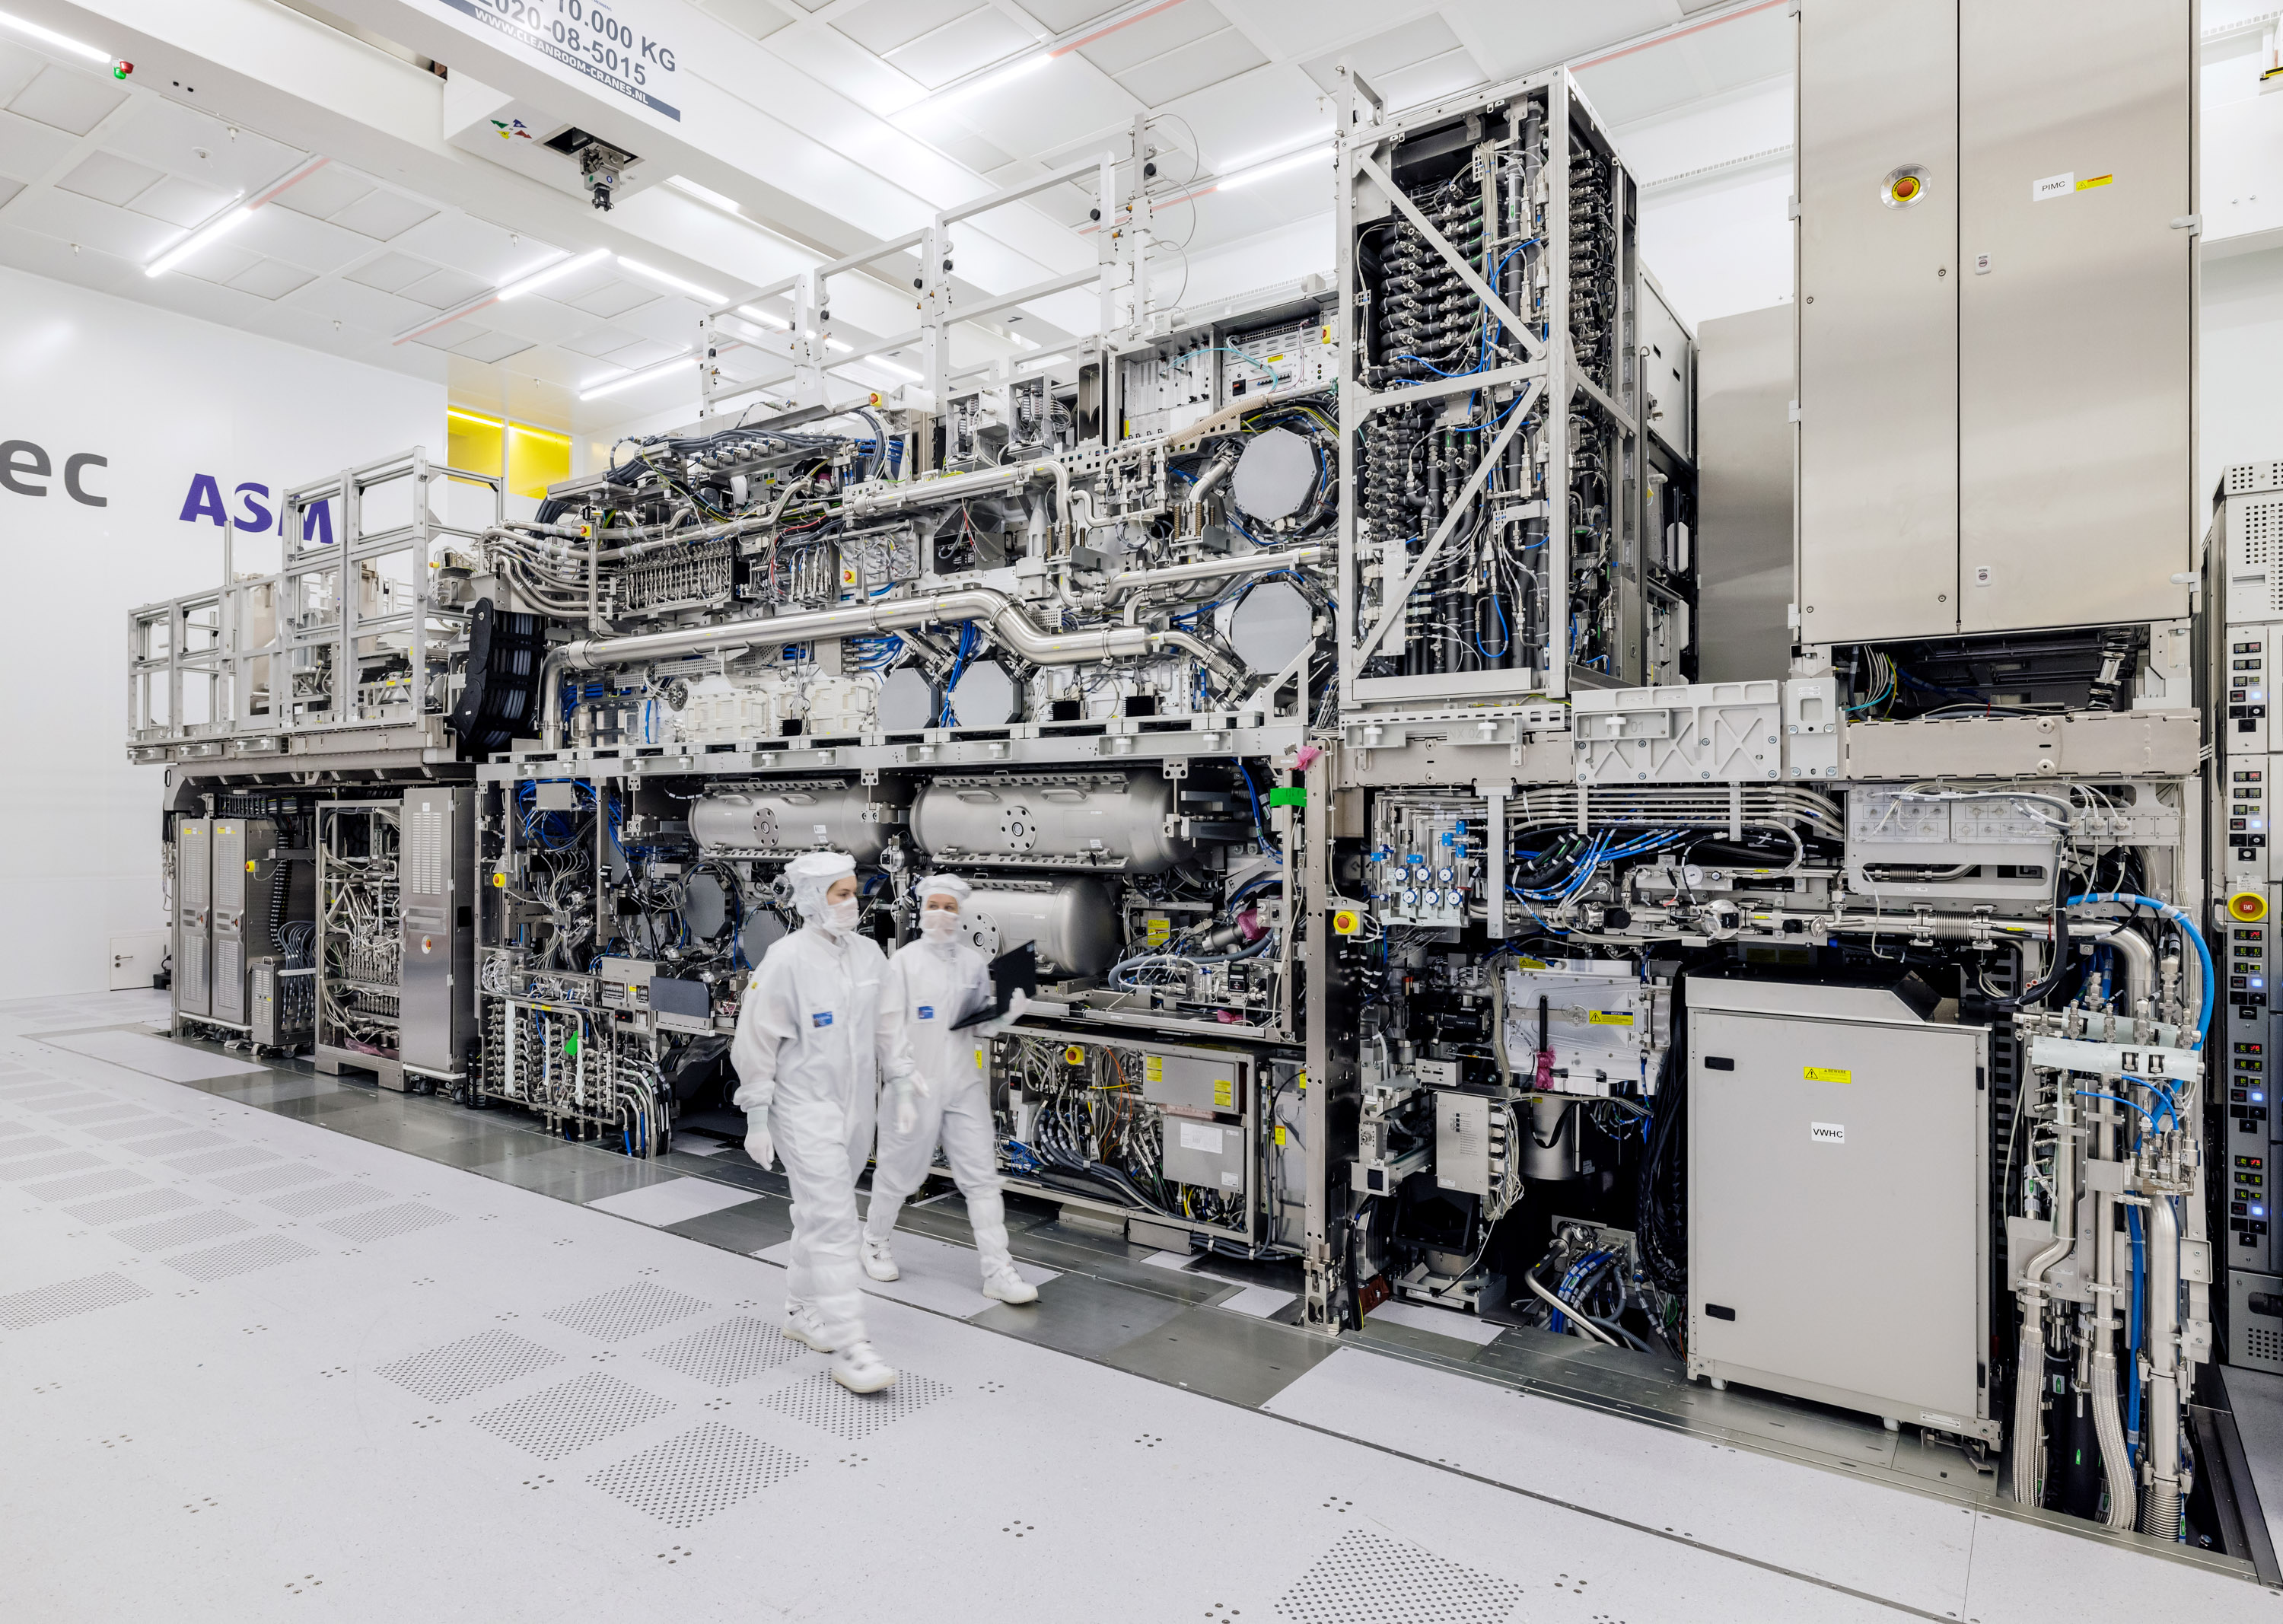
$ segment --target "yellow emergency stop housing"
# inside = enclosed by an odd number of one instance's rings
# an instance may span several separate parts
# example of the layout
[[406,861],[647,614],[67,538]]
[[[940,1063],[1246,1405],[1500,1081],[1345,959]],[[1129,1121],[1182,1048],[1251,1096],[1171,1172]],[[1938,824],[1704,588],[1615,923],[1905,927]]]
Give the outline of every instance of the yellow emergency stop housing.
[[2227,912],[2234,922],[2248,924],[2264,920],[2269,911],[2269,903],[2264,892],[2256,888],[2232,892],[2227,899]]

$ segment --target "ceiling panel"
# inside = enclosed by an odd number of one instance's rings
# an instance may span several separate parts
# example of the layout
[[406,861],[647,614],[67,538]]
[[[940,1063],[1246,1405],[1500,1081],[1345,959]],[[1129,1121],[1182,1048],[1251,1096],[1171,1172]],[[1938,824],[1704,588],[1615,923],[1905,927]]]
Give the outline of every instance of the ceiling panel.
[[1096,22],[1122,10],[1126,0],[1025,0],[1023,11],[1057,36],[1066,35],[1080,28],[1082,25]]
[[205,185],[171,176],[164,176],[136,196],[129,205],[129,208],[186,230],[199,225],[222,208],[229,199],[226,194]]
[[1119,82],[1145,105],[1157,108],[1266,65],[1268,59],[1232,27],[1210,35],[1137,66],[1118,75]]
[[70,193],[34,188],[11,208],[10,223],[71,243],[94,248],[140,263],[153,256],[163,246],[177,239],[182,233],[170,224]]
[[252,218],[232,233],[232,239],[256,252],[292,261],[315,271],[333,272],[375,250],[371,240],[332,224],[276,207],[265,207],[255,211]]
[[353,281],[327,279],[316,282],[289,296],[291,303],[323,317],[338,320],[379,333],[393,334],[435,315],[428,307]]
[[702,308],[696,303],[674,295],[653,300],[649,303],[613,316],[613,324],[637,335],[680,347],[694,343],[697,332],[697,323]]
[[121,207],[161,178],[159,171],[99,150],[89,155],[55,183],[63,189]]
[[[1328,46],[1385,29],[1414,15],[1438,10],[1433,0],[1308,0],[1303,4],[1291,0],[1216,0],[1222,9],[1271,50],[1287,58],[1316,54]],[[1362,58],[1357,65],[1369,74]]]
[[434,206],[378,188],[331,216],[331,223],[379,240],[391,240],[415,225],[435,215],[439,211]]
[[309,154],[154,95],[144,95],[117,132],[105,135],[105,149],[231,193],[258,191],[281,178]]
[[347,279],[379,291],[394,293],[432,273],[435,268],[425,262],[390,250],[346,273]]
[[791,19],[767,0],[698,0],[698,4],[706,11],[738,31],[756,39],[765,38],[790,23]]
[[345,165],[331,163],[304,176],[274,200],[283,207],[319,219],[329,219],[345,207],[375,190],[375,183]]
[[1460,38],[1440,14],[1430,14],[1400,28],[1393,29],[1352,46],[1321,53],[1302,65],[1317,84],[1329,92],[1334,86],[1336,66],[1344,59],[1352,61],[1358,71],[1375,88],[1393,98],[1386,82],[1399,70],[1459,49]]
[[635,341],[635,336],[615,327],[603,326],[581,336],[565,340],[557,347],[574,355],[600,360]]
[[217,285],[227,285],[238,277],[254,269],[261,262],[261,257],[231,242],[210,243],[177,267],[179,274]]
[[651,288],[611,276],[602,285],[577,294],[566,294],[562,301],[588,314],[603,318],[612,318],[654,301],[662,296]]
[[1112,75],[1228,28],[1230,20],[1206,0],[1188,0],[1184,3],[1145,17],[1095,42],[1079,47],[1076,53]]
[[466,272],[446,267],[393,291],[440,309],[451,308],[488,292],[495,284]]
[[7,203],[24,189],[25,183],[0,177],[0,207],[4,207]]
[[831,26],[863,48],[884,56],[951,22],[986,8],[978,0],[864,0],[833,19]]
[[998,11],[980,7],[884,56],[886,61],[923,85],[934,88],[1012,57],[1033,45],[1033,38]]
[[487,306],[479,317],[487,326],[532,342],[555,344],[593,331],[601,324],[596,317],[536,293],[513,301]]
[[407,343],[440,351],[448,351],[458,344],[469,342],[487,333],[489,330],[471,323],[459,322],[413,337]]
[[33,121],[0,111],[0,172],[22,181],[38,181],[66,159],[74,147],[74,137]]
[[267,300],[274,301],[315,280],[315,273],[277,259],[265,257],[246,270],[228,279],[227,285]]
[[487,332],[466,338],[448,347],[452,353],[483,363],[495,363],[534,347],[530,341],[510,334],[496,332]]
[[0,105],[4,105],[27,86],[48,63],[48,59],[27,47],[8,40],[0,40]]
[[6,103],[10,111],[76,136],[83,136],[127,100],[127,92],[111,82],[79,74],[49,63]]
[[686,352],[690,347],[687,344],[671,344],[643,338],[612,352],[607,358],[613,365],[630,370],[658,363]]
[[441,212],[392,238],[393,246],[482,278],[485,286],[495,285],[531,272],[559,256],[563,251],[541,239],[453,212]]
[[1501,77],[1532,71],[1555,62],[1578,59],[1615,43],[1678,21],[1671,0],[1595,0],[1592,5],[1579,5],[1576,0],[1453,0],[1448,9],[1462,17],[1471,36],[1485,49],[1484,66],[1492,75]]

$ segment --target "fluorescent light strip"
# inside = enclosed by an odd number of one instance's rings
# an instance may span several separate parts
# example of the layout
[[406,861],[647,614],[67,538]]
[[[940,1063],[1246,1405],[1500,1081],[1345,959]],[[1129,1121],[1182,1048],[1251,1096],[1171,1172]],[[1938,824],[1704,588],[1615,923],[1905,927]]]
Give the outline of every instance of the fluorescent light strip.
[[1017,61],[1003,68],[985,74],[962,85],[955,86],[931,96],[919,105],[932,107],[949,106],[980,95],[1001,90],[1045,67],[1056,60],[1056,52],[1047,51]]
[[196,254],[238,229],[252,217],[253,210],[251,206],[236,203],[177,242],[144,268],[146,277],[155,278],[172,270]]
[[667,184],[720,210],[735,215],[742,215],[741,206],[734,199],[676,174],[667,178]]
[[612,257],[610,249],[598,248],[558,262],[501,287],[495,297],[503,303],[556,282],[580,269],[589,268]]
[[5,12],[0,12],[0,28],[5,28],[81,59],[110,66],[118,59],[109,53],[66,35]]
[[698,300],[711,308],[725,303],[725,296],[666,271],[619,254],[616,258],[619,266],[638,275]]
[[601,397],[669,373],[687,363],[692,352],[686,349],[675,355],[660,362],[616,376],[591,385],[582,386],[579,397],[583,402]]
[[924,381],[920,372],[881,356],[866,356],[857,361],[839,363],[840,367],[861,365],[873,367],[913,382]]

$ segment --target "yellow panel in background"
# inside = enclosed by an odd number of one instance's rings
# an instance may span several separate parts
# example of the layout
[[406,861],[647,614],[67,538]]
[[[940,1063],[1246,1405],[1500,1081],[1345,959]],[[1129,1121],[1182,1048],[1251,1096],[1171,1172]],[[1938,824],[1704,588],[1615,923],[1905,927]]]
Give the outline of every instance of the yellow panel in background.
[[548,486],[569,479],[571,472],[571,442],[568,435],[513,423],[509,428],[507,479],[510,494],[534,498],[544,498]]
[[448,411],[448,448],[446,459],[449,466],[478,473],[498,474],[503,470],[503,424],[501,420],[452,409]]

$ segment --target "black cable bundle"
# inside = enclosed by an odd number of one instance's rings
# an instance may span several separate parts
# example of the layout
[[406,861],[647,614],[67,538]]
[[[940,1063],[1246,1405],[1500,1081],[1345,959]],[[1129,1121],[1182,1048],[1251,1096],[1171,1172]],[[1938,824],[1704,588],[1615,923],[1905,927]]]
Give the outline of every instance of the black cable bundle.
[[1677,1059],[1684,1041],[1679,1012],[1676,1010],[1672,1040],[1664,1054],[1648,1143],[1640,1162],[1638,1180],[1638,1242],[1643,1265],[1653,1283],[1669,1292],[1683,1293],[1687,1285],[1686,1160],[1687,1072]]

